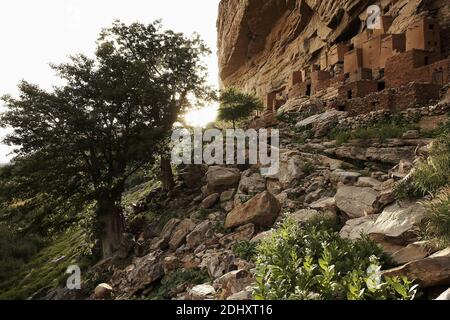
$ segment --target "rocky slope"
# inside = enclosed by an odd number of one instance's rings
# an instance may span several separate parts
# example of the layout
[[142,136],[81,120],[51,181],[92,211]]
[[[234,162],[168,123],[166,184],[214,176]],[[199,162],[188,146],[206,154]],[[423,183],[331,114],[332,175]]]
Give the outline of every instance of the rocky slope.
[[[218,53],[221,82],[223,86],[237,86],[262,95],[271,90],[280,88],[285,84],[291,72],[318,60],[321,50],[335,43],[348,40],[365,28],[366,7],[378,1],[364,0],[345,0],[341,1],[327,0],[221,0],[218,21]],[[438,18],[442,28],[444,51],[445,56],[450,52],[450,3],[445,0],[385,0],[381,2],[383,13],[396,17],[389,33],[404,32],[414,19],[421,15],[427,14]]]

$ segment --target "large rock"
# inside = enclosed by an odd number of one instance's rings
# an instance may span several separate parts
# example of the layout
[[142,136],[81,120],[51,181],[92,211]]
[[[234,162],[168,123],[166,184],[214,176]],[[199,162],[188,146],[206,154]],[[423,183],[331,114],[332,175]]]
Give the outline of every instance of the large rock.
[[340,186],[337,191],[337,193],[335,196],[336,205],[339,209],[347,214],[351,218],[363,217],[363,216],[377,213],[380,211],[378,199],[379,195],[379,192],[371,188],[362,188],[350,186]]
[[163,265],[161,259],[162,251],[153,252],[141,258],[137,258],[132,265],[126,268],[127,273],[126,280],[127,278],[129,288],[133,288],[133,292],[144,289],[149,285],[163,277],[164,275]]
[[408,279],[413,280],[423,288],[432,287],[440,285],[450,285],[450,256],[446,256],[431,256],[427,258],[410,262],[400,267],[384,271],[382,275],[389,276],[406,276]]
[[372,234],[374,235],[379,234],[389,238],[398,238],[402,237],[404,239],[414,238],[419,230],[426,215],[426,211],[420,203],[412,202],[400,203],[398,202],[394,204],[384,209],[384,210],[372,226],[368,231],[368,234]]
[[112,293],[113,289],[110,285],[105,283],[98,284],[94,291],[94,295],[96,299],[105,299],[110,297]]
[[196,224],[190,219],[186,219],[182,221],[176,226],[176,227],[173,233],[169,242],[169,247],[173,250],[177,249],[185,240],[187,235],[196,227]]
[[437,297],[435,300],[450,300],[450,288],[448,289]]
[[375,215],[370,215],[348,220],[343,227],[340,232],[340,237],[355,240],[361,238],[362,235],[367,235],[368,230],[372,227],[379,215],[373,214]]
[[337,219],[336,213],[332,211],[325,211],[323,212],[312,209],[303,209],[293,213],[286,216],[294,220],[299,223],[306,223],[312,220],[317,219],[329,219],[333,220]]
[[206,174],[207,188],[207,192],[211,193],[224,191],[228,189],[232,186],[238,183],[241,177],[239,169],[217,166],[210,166]]
[[213,207],[217,202],[220,197],[220,194],[218,193],[214,193],[214,194],[207,196],[202,202],[200,206],[201,208],[205,209],[209,209]]
[[281,206],[277,199],[273,195],[268,192],[264,192],[257,195],[245,203],[234,209],[227,215],[225,223],[225,228],[231,228],[250,223],[252,223],[258,226],[271,226],[275,221],[279,214]]
[[428,247],[428,242],[424,241],[412,243],[401,249],[395,252],[391,255],[392,260],[398,265],[402,265],[415,260],[419,260],[425,258],[430,254],[430,250]]
[[294,126],[299,129],[312,126],[313,127],[319,124],[326,122],[337,119],[340,115],[345,114],[345,112],[343,112],[335,110],[330,110],[323,113],[314,115],[300,121]]
[[159,238],[160,238],[167,241],[169,240],[176,226],[180,223],[180,219],[172,218],[165,224],[160,234]]
[[279,159],[279,169],[276,174],[267,176],[267,178],[274,179],[278,180],[283,189],[291,188],[295,182],[305,176],[304,169],[305,162],[301,156],[297,151],[289,150],[280,150]]
[[266,190],[266,179],[262,177],[260,173],[256,172],[252,173],[249,169],[248,171],[244,172],[240,181],[239,186],[238,188],[239,192],[247,194],[256,194],[262,192]]
[[247,241],[251,240],[252,236],[253,236],[255,231],[255,227],[252,223],[236,228],[238,229],[235,232],[228,234],[219,239],[219,243],[220,243],[222,247],[229,247],[233,244],[240,241]]
[[189,248],[195,248],[202,243],[208,238],[210,237],[212,232],[211,228],[213,223],[209,220],[205,220],[196,226],[195,227],[192,232],[189,233],[186,238],[186,243]]
[[191,300],[199,300],[212,299],[216,293],[216,292],[213,286],[206,284],[201,284],[203,285],[198,285],[192,288],[189,292],[189,296]]
[[246,270],[238,270],[232,271],[215,280],[213,284],[216,289],[221,289],[221,299],[225,299],[234,294],[242,291],[248,286],[254,282],[252,275]]

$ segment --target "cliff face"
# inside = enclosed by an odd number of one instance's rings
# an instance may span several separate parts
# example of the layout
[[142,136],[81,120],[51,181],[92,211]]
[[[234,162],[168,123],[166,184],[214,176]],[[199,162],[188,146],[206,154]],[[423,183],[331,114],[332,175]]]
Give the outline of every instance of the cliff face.
[[[278,89],[284,85],[291,72],[317,60],[320,55],[321,50],[334,43],[348,40],[365,28],[366,10],[369,5],[378,2],[370,0],[238,0],[222,0],[219,6],[219,15],[217,24],[220,77],[223,86],[236,86],[262,94],[272,89]],[[385,0],[381,2],[382,13],[396,18],[389,32],[404,32],[415,19],[422,15],[429,15],[438,18],[442,29],[442,43],[445,56],[450,52],[450,3],[446,0]]]

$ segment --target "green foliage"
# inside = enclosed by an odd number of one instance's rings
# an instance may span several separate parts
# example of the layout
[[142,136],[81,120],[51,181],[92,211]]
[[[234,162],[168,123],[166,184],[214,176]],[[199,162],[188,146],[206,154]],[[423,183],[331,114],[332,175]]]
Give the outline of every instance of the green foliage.
[[252,94],[242,92],[235,88],[230,88],[221,92],[219,99],[220,105],[218,115],[218,121],[229,121],[233,123],[233,128],[235,128],[237,121],[247,118],[253,114],[254,112],[262,109],[262,104],[259,98]]
[[242,241],[238,243],[233,247],[233,251],[236,256],[240,258],[248,261],[252,261],[255,259],[257,251],[256,249],[257,245],[256,244],[249,241]]
[[430,153],[428,158],[419,162],[414,168],[408,180],[403,181],[396,186],[396,194],[398,198],[414,198],[429,195],[434,195],[442,188],[450,184],[450,134],[445,134],[434,141],[430,150]]
[[211,209],[207,209],[201,208],[195,213],[194,217],[199,220],[205,220],[209,217],[207,216],[215,211]]
[[315,164],[309,161],[305,161],[302,167],[302,170],[306,176],[308,176],[313,173],[316,169],[316,168]]
[[0,283],[0,299],[25,299],[29,297],[38,290],[45,288],[53,288],[64,283],[69,275],[65,273],[69,265],[78,264],[82,270],[82,273],[86,272],[87,267],[94,263],[90,258],[90,244],[81,230],[72,229],[54,239],[44,248],[37,253],[28,258],[24,264],[18,265],[16,270],[6,279]]
[[432,200],[424,203],[426,208],[428,212],[427,225],[427,234],[431,237],[437,238],[439,242],[446,246],[450,245],[450,189],[447,188],[442,191]]
[[401,138],[403,134],[407,131],[415,128],[415,124],[407,121],[400,115],[394,115],[391,117],[386,119],[375,121],[364,127],[361,127],[354,130],[348,130],[336,128],[331,131],[329,136],[339,144],[345,143],[352,139],[359,139],[364,140],[373,139],[377,139],[382,142],[394,138]]
[[[4,140],[7,144],[17,146],[18,155],[15,160],[16,177],[15,184],[21,199],[30,199],[39,193],[62,199],[70,204],[75,196],[81,204],[85,205],[94,201],[97,205],[97,217],[110,217],[119,211],[121,196],[131,179],[145,165],[151,166],[159,155],[165,151],[166,141],[178,117],[194,103],[200,103],[211,98],[211,91],[207,85],[203,57],[210,52],[198,36],[188,38],[182,34],[163,29],[158,21],[147,25],[135,23],[128,26],[116,20],[111,27],[103,30],[98,40],[94,59],[81,55],[71,56],[70,62],[52,66],[64,84],[48,92],[26,81],[19,83],[19,97],[4,96],[6,111],[0,116],[0,127],[10,126],[14,131]],[[103,248],[117,248],[119,236],[102,238],[109,243]],[[99,231],[104,224],[97,218]]]
[[262,242],[258,248],[258,254],[256,272],[256,284],[254,295],[255,299],[314,299],[323,300],[346,299],[358,300],[381,299],[414,299],[418,287],[406,279],[381,277],[379,271],[386,259],[380,248],[366,238],[354,242],[340,237],[336,227],[331,221],[316,220],[300,227],[295,221],[287,220],[267,239]]
[[149,300],[166,300],[171,298],[174,290],[181,285],[195,285],[202,284],[210,280],[208,274],[205,270],[197,269],[177,269],[176,271],[163,279],[160,285],[146,298]]

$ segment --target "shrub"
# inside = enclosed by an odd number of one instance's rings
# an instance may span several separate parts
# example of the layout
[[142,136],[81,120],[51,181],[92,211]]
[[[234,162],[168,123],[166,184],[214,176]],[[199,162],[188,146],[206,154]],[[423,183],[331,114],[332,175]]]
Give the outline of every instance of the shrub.
[[256,285],[253,298],[274,300],[285,299],[312,299],[323,300],[346,299],[356,300],[373,299],[413,299],[416,295],[417,287],[405,278],[389,278],[381,276],[380,270],[386,258],[379,247],[367,239],[358,240],[354,242],[341,238],[332,222],[328,221],[313,221],[301,227],[295,222],[288,219],[267,239],[258,246],[258,255],[256,265]]
[[256,244],[249,241],[242,241],[238,243],[233,247],[233,251],[236,256],[240,258],[249,261],[253,261],[256,256],[256,252],[257,252],[256,248]]
[[427,233],[432,237],[436,237],[442,244],[446,246],[450,244],[450,188],[446,188],[441,192],[432,200],[424,204],[429,214],[427,224]]
[[408,180],[403,181],[396,186],[396,193],[399,198],[413,198],[428,195],[433,195],[441,189],[449,184],[450,180],[450,134],[445,134],[437,139],[432,145],[429,157],[416,165]]

